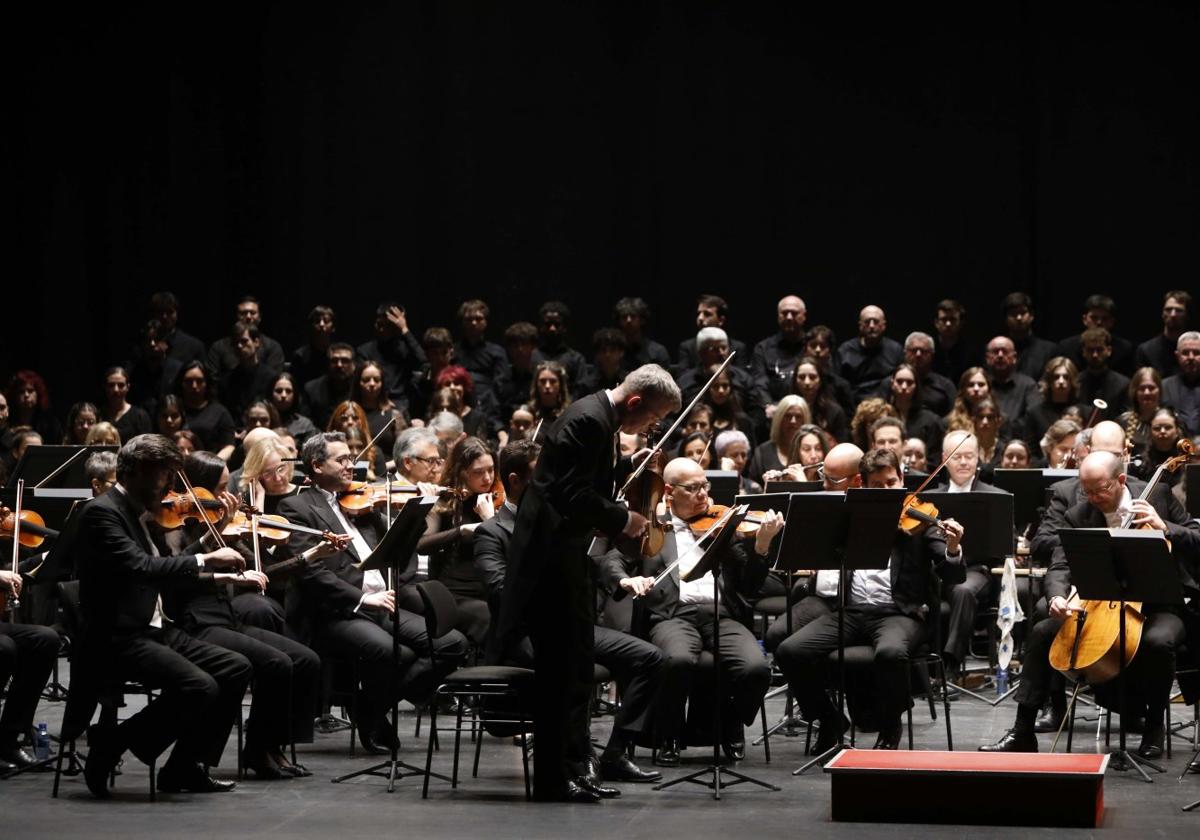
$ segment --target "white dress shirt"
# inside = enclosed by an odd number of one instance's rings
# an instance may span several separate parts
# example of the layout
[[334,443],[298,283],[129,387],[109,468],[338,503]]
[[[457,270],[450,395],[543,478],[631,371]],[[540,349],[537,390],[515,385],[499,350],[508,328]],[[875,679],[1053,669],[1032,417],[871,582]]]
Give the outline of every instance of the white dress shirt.
[[1132,511],[1132,505],[1133,499],[1130,491],[1127,486],[1123,488],[1123,495],[1116,509],[1111,513],[1104,514],[1107,526],[1110,528],[1120,528],[1123,521],[1129,516]]
[[677,568],[680,576],[679,587],[679,600],[681,604],[713,604],[713,595],[714,577],[710,570],[702,578],[689,582],[683,579],[692,570],[703,556],[704,551],[694,550],[696,540],[688,523],[673,514],[669,520],[675,536],[676,558],[684,558]]
[[[365,561],[373,551],[361,533],[343,514],[338,503],[336,495],[321,488],[316,488],[329,505],[345,534],[349,535],[359,557],[360,563]],[[365,571],[362,586],[364,597],[387,589],[386,582],[381,572],[375,569]],[[359,604],[355,609],[356,613],[362,605],[361,598]]]

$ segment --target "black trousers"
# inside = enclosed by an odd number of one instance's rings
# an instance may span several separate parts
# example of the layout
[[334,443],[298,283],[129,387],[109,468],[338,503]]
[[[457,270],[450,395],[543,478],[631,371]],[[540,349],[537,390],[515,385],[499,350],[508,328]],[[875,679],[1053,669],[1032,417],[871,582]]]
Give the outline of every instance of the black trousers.
[[966,570],[965,581],[953,584],[946,583],[943,587],[943,597],[950,605],[947,636],[943,645],[943,651],[950,656],[956,665],[960,665],[968,654],[977,611],[990,585],[990,578],[986,571],[978,567],[973,567]]
[[[874,668],[876,708],[881,724],[886,725],[898,719],[910,704],[909,659],[919,642],[923,628],[919,620],[895,611],[867,611],[850,607],[845,612],[844,630],[846,646],[869,644],[875,648]],[[829,653],[838,649],[838,617],[834,614],[816,619],[784,641],[775,652],[775,660],[786,677],[806,720],[835,718],[837,712],[826,690],[833,675],[828,664]]]
[[[702,609],[685,618],[678,617],[659,621],[650,628],[650,640],[662,651],[663,660],[656,729],[658,741],[678,738],[684,718],[684,710],[701,652],[714,650],[715,624],[712,609]],[[770,670],[755,637],[744,625],[730,617],[722,617],[719,622],[722,700],[730,702],[733,715],[742,724],[752,723],[769,686]],[[740,740],[732,733],[725,733],[725,740]]]
[[251,663],[241,654],[197,640],[173,626],[134,636],[113,637],[112,650],[120,676],[161,690],[160,695],[146,707],[119,725],[116,732],[117,744],[121,750],[130,750],[146,764],[153,762],[174,742],[170,762],[218,764],[252,673]]
[[282,604],[269,595],[264,596],[254,592],[244,592],[234,597],[231,602],[232,609],[240,625],[244,627],[257,627],[296,640],[296,636],[287,623],[285,610]]
[[60,646],[59,634],[51,628],[39,625],[0,623],[0,688],[11,679],[0,720],[0,746],[11,745],[32,728],[33,720],[41,693],[48,681]]
[[309,648],[282,635],[256,627],[231,628],[212,626],[197,629],[196,638],[238,653],[250,660],[253,670],[253,687],[251,707],[247,721],[246,751],[252,753],[275,748],[290,742],[309,743],[313,742],[313,724],[319,691],[321,670],[320,657]]
[[[836,608],[836,598],[813,595],[806,595],[791,606],[791,633],[795,633],[812,621],[823,616],[832,614]],[[769,652],[774,652],[789,635],[787,616],[783,615],[776,618],[768,628],[764,637],[764,647]]]

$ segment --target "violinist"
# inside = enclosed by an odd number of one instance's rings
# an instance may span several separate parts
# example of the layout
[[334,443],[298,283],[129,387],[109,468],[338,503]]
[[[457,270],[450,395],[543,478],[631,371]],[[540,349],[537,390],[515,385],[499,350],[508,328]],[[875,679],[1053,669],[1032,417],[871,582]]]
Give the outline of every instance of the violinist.
[[[38,702],[47,683],[57,657],[60,643],[59,635],[51,628],[35,624],[13,622],[10,616],[0,620],[0,685],[9,685],[0,718],[0,775],[32,765],[37,760],[19,744],[23,736],[32,729]],[[0,570],[0,594],[10,597],[22,595],[23,581],[21,575],[10,570]]]
[[161,593],[165,587],[204,581],[215,586],[214,573],[242,571],[245,561],[234,549],[217,547],[208,536],[173,557],[155,540],[146,522],[161,508],[161,502],[183,460],[171,441],[159,435],[140,435],[127,442],[118,453],[116,486],[87,505],[80,524],[79,544],[87,549],[80,565],[80,595],[87,631],[77,640],[72,675],[72,697],[80,704],[66,709],[63,732],[88,725],[99,694],[114,676],[157,686],[161,691],[147,707],[115,726],[95,724],[88,731],[89,754],[84,773],[88,789],[98,798],[108,798],[108,777],[127,749],[150,765],[174,742],[174,750],[157,775],[159,791],[225,792],[235,783],[211,779],[203,765],[217,766],[252,672],[246,657],[197,640],[181,630],[164,611]]
[[[385,715],[397,695],[418,704],[426,702],[438,682],[466,652],[466,641],[457,630],[433,640],[440,668],[435,672],[427,654],[430,643],[422,616],[396,607],[395,593],[378,570],[363,571],[360,567],[387,532],[382,515],[370,508],[356,517],[346,516],[339,503],[339,495],[350,488],[354,463],[343,433],[325,432],[311,436],[302,447],[302,459],[314,487],[282,500],[277,511],[293,524],[352,537],[349,546],[318,563],[301,566],[294,590],[289,592],[287,608],[290,623],[300,631],[302,639],[312,638],[333,656],[358,661],[361,686],[357,706],[359,738],[365,750],[375,755],[390,751],[394,732]],[[319,536],[295,532],[289,540],[289,550],[298,553],[315,546]],[[392,612],[398,615],[401,662],[399,672],[393,668]]]
[[[1200,524],[1190,518],[1165,485],[1157,484],[1146,501],[1139,498],[1146,484],[1125,476],[1121,457],[1111,452],[1094,450],[1081,462],[1078,482],[1085,499],[1066,510],[1062,528],[1119,528],[1130,514],[1133,518],[1131,527],[1148,527],[1164,532],[1170,540],[1186,596],[1193,600],[1200,595],[1200,590],[1189,571],[1200,556]],[[1192,620],[1189,608],[1147,604],[1141,609],[1145,618],[1139,647],[1126,672],[1127,709],[1137,718],[1136,708],[1145,708],[1146,722],[1137,755],[1152,760],[1162,755],[1165,736],[1164,719],[1174,678],[1176,651],[1185,638],[1185,623]],[[1048,653],[1062,623],[1072,614],[1068,601],[1071,587],[1070,569],[1060,543],[1056,545],[1045,582],[1049,617],[1035,625],[1029,635],[1016,699],[1018,704],[1014,725],[999,741],[979,747],[982,752],[1038,752],[1038,743],[1034,728],[1039,710],[1047,697],[1052,671]],[[1114,698],[1106,696],[1112,681],[1098,686],[1100,702],[1111,702]],[[1103,423],[1094,428],[1098,434]]]
[[692,550],[698,541],[688,522],[710,512],[709,485],[702,468],[689,458],[677,458],[668,463],[663,473],[669,514],[664,549],[653,557],[631,558],[614,549],[605,559],[607,583],[645,597],[650,624],[648,637],[662,652],[664,660],[655,733],[658,740],[657,765],[676,766],[680,760],[680,734],[686,702],[701,652],[713,649],[714,624],[719,619],[723,689],[731,699],[729,727],[722,726],[723,751],[732,762],[744,757],[743,725],[753,722],[769,684],[770,670],[752,632],[746,627],[753,615],[748,600],[759,591],[768,573],[765,561],[772,539],[783,527],[782,515],[770,511],[755,535],[752,552],[739,542],[731,543],[728,555],[722,559],[720,615],[714,615],[712,571],[692,583],[672,574],[650,590],[654,578],[678,558],[685,558],[679,568],[680,576],[687,574],[704,553]]
[[[919,642],[928,609],[930,578],[935,569],[960,564],[962,525],[947,519],[941,527],[928,527],[915,535],[898,529],[887,569],[857,570],[848,575],[847,605],[844,616],[846,645],[869,644],[874,647],[875,702],[879,731],[875,749],[897,749],[902,733],[901,716],[909,703],[909,659]],[[775,656],[807,721],[819,720],[822,726],[813,753],[821,753],[833,746],[848,725],[829,699],[824,680],[827,657],[839,645],[838,618],[833,614],[814,619],[779,645]],[[873,450],[863,456],[858,472],[859,480],[869,488],[902,488],[899,455],[891,450]],[[840,476],[842,488],[855,484],[853,474]],[[830,454],[841,454],[839,445]]]
[[[1040,443],[1046,466],[1052,469],[1070,469],[1076,467],[1075,450],[1079,434],[1082,430],[1076,421],[1064,418],[1056,421],[1049,426],[1042,437]],[[1008,448],[1007,443],[1002,451],[1006,452]]]
[[[290,763],[282,747],[288,743],[312,743],[320,676],[320,657],[306,646],[283,635],[239,621],[232,602],[236,600],[255,599],[264,601],[268,578],[261,571],[248,567],[244,573],[217,587],[195,581],[173,589],[166,601],[167,611],[180,628],[199,640],[243,655],[252,665],[254,683],[241,762],[261,780],[276,780],[311,774],[301,766]],[[237,506],[237,500],[228,496],[228,468],[220,459],[208,452],[197,452],[185,459],[184,472],[193,487],[207,489],[230,506]],[[206,530],[201,525],[189,523],[176,531],[166,532],[164,540],[168,548],[177,551]],[[314,559],[334,553],[333,547],[323,542]]]

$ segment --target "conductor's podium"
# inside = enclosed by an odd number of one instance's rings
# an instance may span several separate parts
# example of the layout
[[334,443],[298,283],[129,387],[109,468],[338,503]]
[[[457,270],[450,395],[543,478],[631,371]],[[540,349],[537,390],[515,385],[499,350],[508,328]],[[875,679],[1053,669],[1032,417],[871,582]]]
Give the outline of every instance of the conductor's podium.
[[824,767],[832,777],[832,816],[835,821],[847,821],[1099,827],[1103,818],[1103,783],[1108,754],[1058,754],[916,751],[844,750]]

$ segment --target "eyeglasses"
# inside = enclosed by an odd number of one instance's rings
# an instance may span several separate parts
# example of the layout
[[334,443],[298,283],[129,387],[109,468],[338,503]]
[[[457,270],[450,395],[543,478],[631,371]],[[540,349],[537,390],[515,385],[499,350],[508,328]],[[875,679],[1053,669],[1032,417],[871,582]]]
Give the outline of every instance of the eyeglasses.
[[711,483],[707,481],[706,482],[691,484],[678,484],[674,486],[690,494],[697,494],[701,492],[708,492],[711,488]]
[[431,466],[444,465],[447,459],[439,456],[435,457],[429,457],[411,456],[412,460],[421,462]]
[[835,486],[839,486],[852,480],[853,475],[841,478],[836,478],[827,476],[824,466],[822,465],[818,467],[817,472],[818,479],[828,484]]

